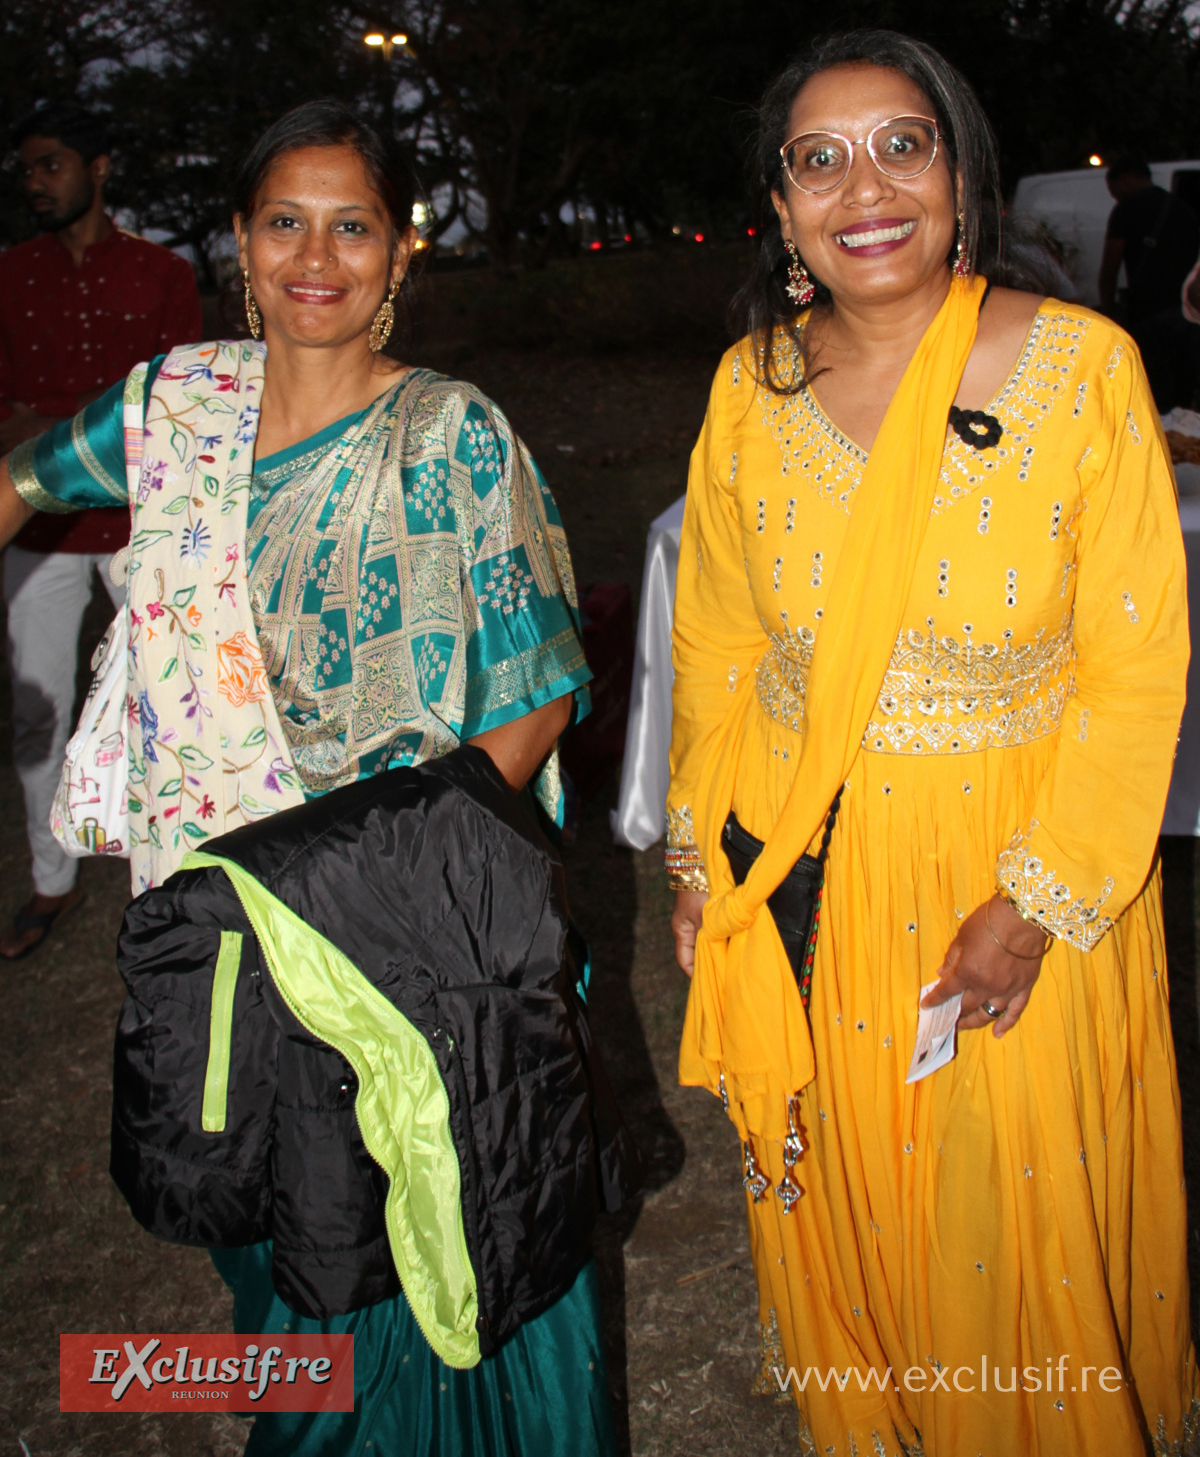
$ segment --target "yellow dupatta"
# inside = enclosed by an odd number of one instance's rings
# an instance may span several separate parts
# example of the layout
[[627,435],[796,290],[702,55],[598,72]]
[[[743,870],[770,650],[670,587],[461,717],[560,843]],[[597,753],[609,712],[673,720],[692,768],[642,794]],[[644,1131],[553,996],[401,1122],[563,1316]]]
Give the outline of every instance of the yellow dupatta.
[[815,1070],[811,1034],[794,976],[765,902],[812,842],[857,755],[899,632],[938,482],[949,412],[975,339],[985,280],[953,281],[946,299],[926,331],[891,401],[864,470],[815,649],[806,698],[810,709],[796,777],[782,814],[743,885],[735,887],[719,838],[732,803],[743,723],[754,709],[753,674],[746,674],[699,782],[694,807],[695,836],[705,858],[711,893],[700,930],[680,1050],[679,1082],[718,1091],[723,1073],[731,1117],[744,1139],[749,1132],[776,1139],[786,1132],[786,1099],[812,1080]]

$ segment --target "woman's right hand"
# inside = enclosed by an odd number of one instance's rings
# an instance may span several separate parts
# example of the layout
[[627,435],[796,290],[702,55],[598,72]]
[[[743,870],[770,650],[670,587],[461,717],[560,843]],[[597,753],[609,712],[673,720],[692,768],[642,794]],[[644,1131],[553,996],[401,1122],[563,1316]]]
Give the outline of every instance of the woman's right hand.
[[675,944],[676,959],[680,967],[689,978],[693,975],[696,937],[702,923],[703,908],[708,898],[708,892],[679,889],[675,893],[675,904],[671,919],[671,926]]
[[7,544],[17,532],[35,512],[17,492],[8,467],[8,457],[6,454],[0,461],[0,548]]

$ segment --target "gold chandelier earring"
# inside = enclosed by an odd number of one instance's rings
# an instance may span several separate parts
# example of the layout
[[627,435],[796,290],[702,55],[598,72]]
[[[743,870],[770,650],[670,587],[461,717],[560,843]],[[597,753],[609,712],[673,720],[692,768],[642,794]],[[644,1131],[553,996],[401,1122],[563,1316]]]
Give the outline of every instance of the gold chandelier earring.
[[799,307],[806,307],[811,304],[816,292],[815,286],[802,261],[795,244],[790,240],[784,240],[784,246],[788,257],[786,291],[790,299]]
[[245,310],[248,327],[252,337],[256,340],[261,340],[263,333],[262,318],[256,301],[251,290],[248,270],[244,270],[245,296]]
[[374,317],[368,336],[369,346],[372,352],[380,352],[388,342],[394,326],[395,314],[393,301],[400,289],[400,282],[396,281],[392,285],[387,296]]
[[960,210],[957,216],[956,240],[953,270],[955,277],[966,280],[970,275],[970,264],[965,252],[965,226],[963,214]]

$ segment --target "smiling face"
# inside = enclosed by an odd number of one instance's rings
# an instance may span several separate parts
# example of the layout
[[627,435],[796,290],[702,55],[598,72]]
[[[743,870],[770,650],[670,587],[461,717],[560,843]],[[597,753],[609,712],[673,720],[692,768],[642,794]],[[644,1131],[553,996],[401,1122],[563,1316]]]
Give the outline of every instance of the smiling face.
[[[948,259],[956,234],[956,187],[942,142],[930,167],[919,175],[899,180],[882,174],[863,145],[856,145],[847,175],[836,187],[821,193],[803,192],[784,174],[784,193],[772,193],[784,238],[795,243],[808,270],[839,299],[849,302],[878,303],[901,298],[949,274]],[[903,73],[867,63],[834,67],[815,76],[798,92],[790,111],[787,139],[809,132],[833,132],[854,140],[865,139],[879,123],[898,117],[933,117],[926,95]]]
[[389,288],[403,277],[417,235],[411,227],[396,238],[394,224],[362,158],[352,146],[300,147],[283,154],[268,170],[258,191],[252,216],[234,218],[241,266],[249,272],[250,285],[264,322],[264,337],[312,347],[340,346],[365,335]]

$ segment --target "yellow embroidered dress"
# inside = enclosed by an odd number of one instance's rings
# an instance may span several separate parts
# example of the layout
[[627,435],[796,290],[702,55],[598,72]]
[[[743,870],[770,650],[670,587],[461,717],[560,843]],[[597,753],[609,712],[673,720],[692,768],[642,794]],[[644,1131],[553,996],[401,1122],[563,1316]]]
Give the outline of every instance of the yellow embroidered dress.
[[[1173,483],[1139,357],[1125,334],[1088,311],[1047,300],[1038,312],[1011,377],[987,408],[1004,426],[999,447],[977,452],[948,430],[940,478],[901,632],[844,795],[828,861],[810,1009],[816,1076],[798,1093],[805,1152],[794,1174],[807,1194],[789,1215],[773,1191],[785,1174],[778,1125],[753,1098],[730,1109],[772,1187],[748,1209],[764,1339],[763,1389],[775,1391],[793,1367],[803,1449],[827,1455],[924,1453],[931,1457],[1100,1457],[1184,1450],[1195,1385],[1187,1287],[1185,1201],[1158,878],[1150,871],[1181,710],[1188,649],[1184,563]],[[807,672],[867,456],[826,419],[811,391],[780,397],[759,386],[748,340],[724,356],[691,467],[675,613],[675,706],[668,856],[704,877],[699,792],[714,755],[735,755],[733,809],[745,829],[766,840],[788,800],[808,716]],[[1020,1024],[999,1042],[985,1030],[962,1033],[954,1063],[908,1086],[920,985],[931,980],[962,919],[998,886],[1056,937]],[[701,1079],[691,1015],[680,1060],[685,1082]],[[752,693],[733,746],[721,732],[744,693]]]

